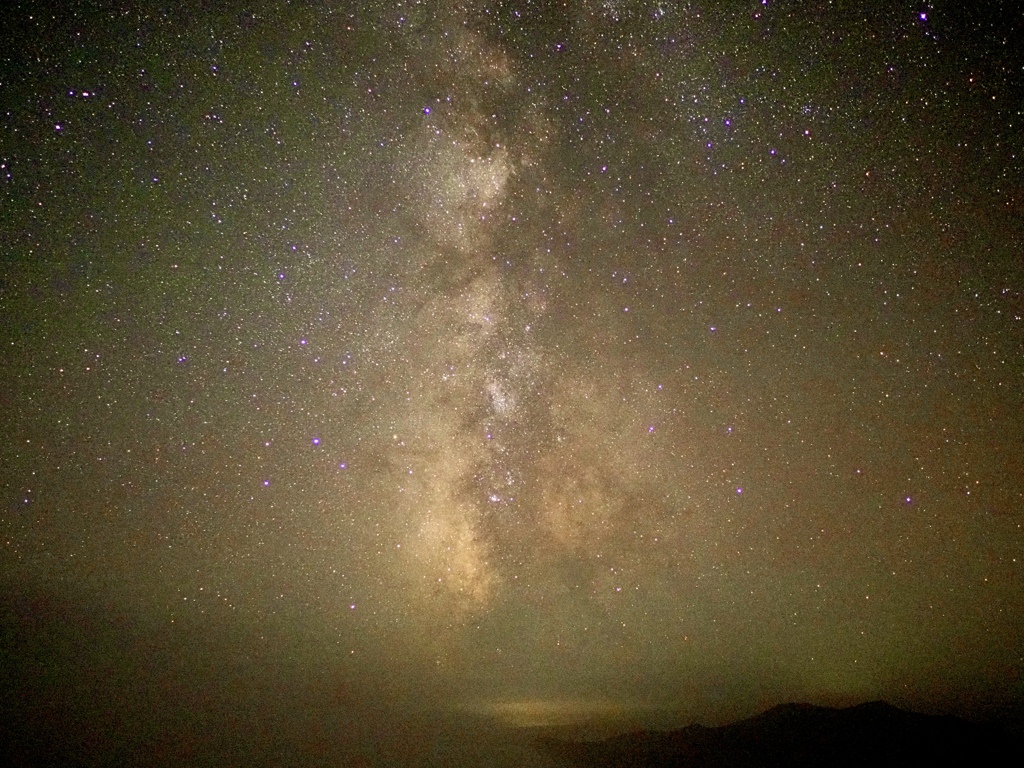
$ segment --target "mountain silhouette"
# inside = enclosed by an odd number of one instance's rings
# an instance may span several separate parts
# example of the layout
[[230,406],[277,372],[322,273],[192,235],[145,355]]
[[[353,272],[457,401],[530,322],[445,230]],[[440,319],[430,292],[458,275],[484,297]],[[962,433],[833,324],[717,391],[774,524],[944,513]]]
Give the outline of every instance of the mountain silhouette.
[[638,732],[594,742],[573,742],[548,738],[540,739],[541,749],[569,765],[626,768],[811,768],[876,768],[892,766],[926,766],[932,768],[971,766],[1024,765],[1024,753],[1019,742],[996,726],[977,724],[951,716],[932,716],[908,712],[880,701],[842,709],[822,707],[806,704],[783,704],[756,716],[721,727],[695,725],[669,732]]

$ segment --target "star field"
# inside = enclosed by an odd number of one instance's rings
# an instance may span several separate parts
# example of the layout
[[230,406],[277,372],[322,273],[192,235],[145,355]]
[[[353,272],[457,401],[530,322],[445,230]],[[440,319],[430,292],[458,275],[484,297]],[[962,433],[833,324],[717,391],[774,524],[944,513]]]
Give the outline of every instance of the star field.
[[[129,722],[172,763],[188,753],[172,735],[196,720],[239,734],[249,759],[282,765],[268,732],[319,732],[287,760],[307,765],[312,747],[378,764],[433,764],[430,756],[394,757],[420,736],[379,737],[372,724],[401,710],[517,725],[722,721],[785,701],[841,703],[883,698],[911,707],[998,718],[1022,708],[1024,569],[1024,307],[1021,24],[1003,7],[979,12],[940,3],[495,2],[72,6],[19,5],[0,69],[0,217],[4,440],[0,548],[5,640],[15,652],[4,701],[32,731],[61,699],[65,739],[84,721],[119,759],[118,722]],[[237,747],[202,742],[201,753],[238,755]]]

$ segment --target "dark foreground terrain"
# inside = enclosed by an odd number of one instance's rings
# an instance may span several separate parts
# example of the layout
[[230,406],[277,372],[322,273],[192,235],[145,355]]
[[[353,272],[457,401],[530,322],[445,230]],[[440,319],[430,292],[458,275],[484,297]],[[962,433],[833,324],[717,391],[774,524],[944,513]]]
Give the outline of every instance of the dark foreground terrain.
[[907,712],[882,702],[873,702],[839,710],[805,704],[784,704],[751,718],[720,727],[691,726],[666,733],[639,732],[596,742],[572,742],[542,738],[542,747],[569,765],[662,768],[675,767],[684,768],[759,768],[763,766],[870,767],[889,766],[1011,766],[1024,764],[1020,742],[994,726],[980,725],[953,717],[932,716]]
[[[484,709],[447,708],[427,689],[384,688],[385,675],[362,675],[341,666],[316,670],[261,648],[255,639],[229,626],[212,636],[208,626],[174,628],[177,634],[76,594],[42,594],[9,586],[0,590],[0,766],[145,766],[149,768],[244,766],[283,768],[551,768],[575,766],[731,766],[949,766],[1024,765],[1018,742],[1001,730],[953,718],[913,714],[879,702],[840,710],[793,704],[780,706],[753,718],[717,728],[694,726],[667,732],[638,732],[598,741],[629,726],[617,715],[570,723],[520,723]],[[677,715],[652,711],[637,714],[636,724],[677,723]],[[1009,709],[1001,720],[1020,739],[1024,717]]]

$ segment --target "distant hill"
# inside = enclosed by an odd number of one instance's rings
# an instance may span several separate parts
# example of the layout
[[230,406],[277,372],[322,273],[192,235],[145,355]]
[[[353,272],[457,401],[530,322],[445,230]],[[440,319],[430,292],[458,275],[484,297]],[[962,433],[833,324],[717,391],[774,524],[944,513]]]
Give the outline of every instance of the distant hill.
[[953,717],[921,715],[902,710],[883,702],[874,702],[838,710],[806,704],[783,704],[749,719],[719,727],[692,726],[669,732],[638,732],[595,742],[573,742],[548,738],[539,739],[540,749],[570,765],[625,768],[811,768],[876,768],[892,766],[967,767],[1024,765],[1024,753],[1019,742],[995,726],[981,725]]

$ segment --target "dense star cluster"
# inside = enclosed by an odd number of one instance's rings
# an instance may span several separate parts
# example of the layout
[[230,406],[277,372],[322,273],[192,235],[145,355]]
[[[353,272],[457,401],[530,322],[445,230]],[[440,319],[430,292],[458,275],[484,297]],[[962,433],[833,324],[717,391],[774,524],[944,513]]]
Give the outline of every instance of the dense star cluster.
[[[406,2],[207,4],[22,3],[7,19],[8,40],[0,57],[0,203],[3,441],[0,564],[5,642],[15,651],[4,702],[36,729],[59,699],[82,722],[114,739],[115,721],[154,723],[151,690],[179,720],[242,708],[234,729],[270,716],[266,694],[345,722],[365,759],[375,738],[364,708],[420,709],[524,726],[593,721],[720,721],[788,700],[844,704],[878,697],[920,708],[1004,714],[1024,699],[1024,218],[1022,25],[1010,10],[932,3],[410,1]],[[93,708],[97,695],[117,702],[117,718]]]

